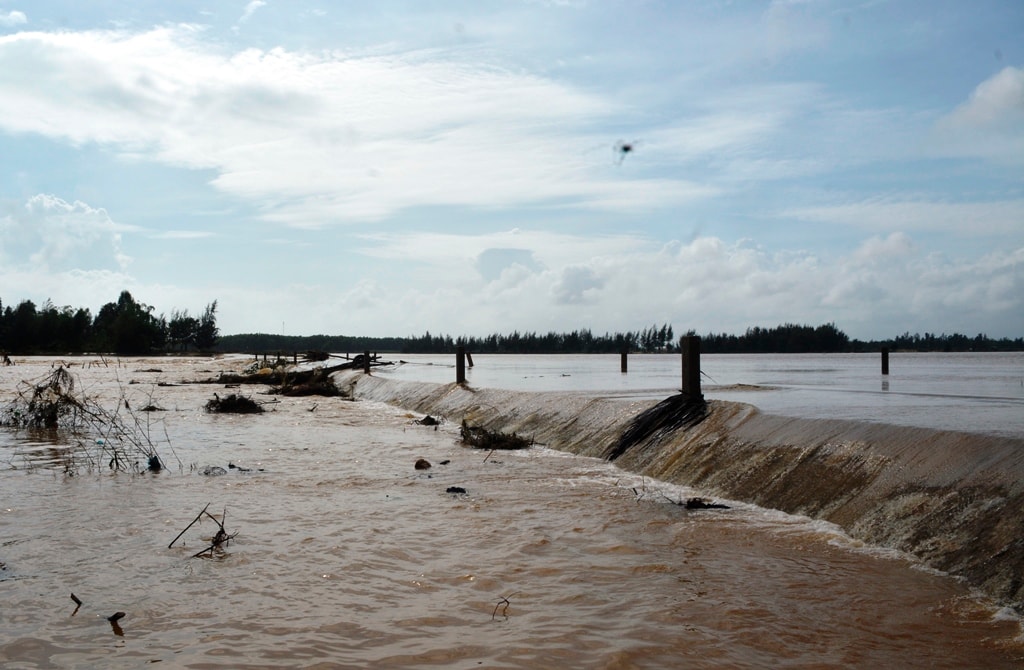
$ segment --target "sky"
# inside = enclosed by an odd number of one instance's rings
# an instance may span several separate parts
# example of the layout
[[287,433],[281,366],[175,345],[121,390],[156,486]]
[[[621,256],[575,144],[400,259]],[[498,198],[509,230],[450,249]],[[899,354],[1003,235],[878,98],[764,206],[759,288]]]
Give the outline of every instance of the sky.
[[741,333],[751,326],[833,323],[852,338],[871,340],[918,332],[1024,336],[1024,4],[1018,0],[748,0],[467,0],[463,1],[227,0],[0,0],[0,300],[98,309],[125,290],[160,315],[183,309],[196,316],[215,299],[221,334],[396,336],[590,330],[598,335],[671,324],[676,333]]

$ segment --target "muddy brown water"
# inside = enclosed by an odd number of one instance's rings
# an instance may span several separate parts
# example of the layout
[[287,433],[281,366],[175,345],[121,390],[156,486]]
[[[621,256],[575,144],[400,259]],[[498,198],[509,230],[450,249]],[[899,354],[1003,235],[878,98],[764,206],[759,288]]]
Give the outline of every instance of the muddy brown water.
[[[671,502],[702,493],[645,479],[604,462],[540,448],[488,454],[460,446],[457,425],[421,426],[414,414],[375,402],[261,396],[257,387],[240,390],[267,404],[265,415],[207,415],[201,407],[221,386],[158,386],[241,368],[242,359],[113,359],[106,366],[73,359],[82,390],[112,407],[126,398],[132,408],[154,403],[165,411],[139,413],[168,468],[160,473],[130,474],[83,468],[67,473],[67,438],[0,428],[0,662],[5,668],[180,667],[641,668],[852,667],[1011,668],[1024,663],[1020,621],[953,579],[919,567],[914,561],[852,541],[832,526],[730,501],[730,509],[688,510]],[[208,518],[169,549],[168,544],[208,504],[236,538],[213,558],[192,558],[217,530]],[[50,370],[52,359],[27,359],[0,371],[0,402],[10,400],[19,381],[38,379]],[[222,476],[201,475],[206,465],[225,468]],[[415,470],[419,457],[432,462],[430,470]],[[115,625],[106,619],[117,611],[126,613]]]

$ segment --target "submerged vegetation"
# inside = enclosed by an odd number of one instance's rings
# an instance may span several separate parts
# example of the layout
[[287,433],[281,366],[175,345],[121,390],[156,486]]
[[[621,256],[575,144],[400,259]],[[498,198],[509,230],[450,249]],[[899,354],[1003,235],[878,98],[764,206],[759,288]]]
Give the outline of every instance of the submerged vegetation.
[[159,471],[164,467],[151,437],[149,422],[140,420],[131,409],[127,400],[123,396],[112,410],[102,406],[80,390],[75,376],[65,367],[59,366],[48,375],[34,382],[22,382],[15,398],[0,410],[0,426],[22,429],[46,430],[57,434],[70,446],[64,457],[64,469],[70,474],[75,474],[83,467],[90,471],[105,466],[114,471]]

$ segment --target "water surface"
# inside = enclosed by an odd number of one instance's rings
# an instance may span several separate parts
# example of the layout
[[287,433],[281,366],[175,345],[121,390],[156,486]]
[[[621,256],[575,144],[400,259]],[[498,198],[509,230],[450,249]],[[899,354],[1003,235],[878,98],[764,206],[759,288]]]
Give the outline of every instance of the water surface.
[[[0,429],[0,663],[9,668],[170,667],[720,668],[725,667],[1021,667],[1020,623],[955,581],[918,567],[908,559],[857,544],[829,525],[729,501],[730,509],[690,511],[674,503],[700,492],[643,479],[607,463],[539,448],[490,455],[460,446],[455,425],[421,426],[405,411],[370,402],[254,395],[270,411],[258,416],[208,415],[201,408],[220,386],[158,386],[242,367],[240,359],[127,359],[85,369],[75,360],[83,389],[113,406],[155,404],[167,411],[147,413],[143,419],[169,468],[161,473],[131,474],[67,469],[67,439]],[[207,503],[237,537],[215,558],[192,558],[217,530],[210,520],[192,529],[171,549],[169,543]],[[37,358],[0,371],[0,389],[6,402],[20,379],[39,378],[52,362]],[[200,475],[205,466],[224,467],[224,476]],[[428,471],[413,469],[419,457],[434,464]],[[126,612],[115,628],[106,618],[116,611]],[[77,612],[70,593],[84,601]],[[467,494],[446,493],[455,485]]]

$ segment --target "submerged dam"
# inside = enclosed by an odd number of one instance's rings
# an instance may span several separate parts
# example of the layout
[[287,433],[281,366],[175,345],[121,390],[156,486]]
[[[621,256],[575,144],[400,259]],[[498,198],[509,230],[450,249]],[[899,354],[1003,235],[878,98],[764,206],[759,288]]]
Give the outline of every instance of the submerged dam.
[[748,404],[711,400],[698,414],[676,401],[633,400],[582,393],[508,391],[460,385],[391,380],[355,372],[339,372],[334,379],[355,398],[385,402],[406,409],[496,431],[529,437],[547,447],[590,457],[611,458],[623,469],[666,482],[696,488],[713,495],[831,522],[862,542],[910,553],[929,566],[962,579],[1020,613],[1024,613],[1024,439],[843,420],[793,418],[766,414]]

